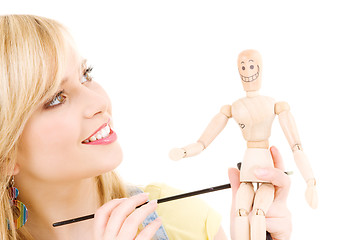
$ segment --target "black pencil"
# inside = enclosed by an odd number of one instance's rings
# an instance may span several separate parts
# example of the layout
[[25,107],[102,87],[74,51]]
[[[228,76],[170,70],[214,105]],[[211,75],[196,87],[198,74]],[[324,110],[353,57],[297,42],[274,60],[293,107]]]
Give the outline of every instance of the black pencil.
[[67,220],[54,223],[53,222],[53,227],[56,227],[65,225],[69,224],[83,221],[94,218],[95,216],[95,214],[92,214],[88,215],[72,219]]
[[[223,185],[217,186],[204,189],[186,193],[168,197],[165,198],[157,199],[157,204],[166,202],[180,199],[194,196],[206,193],[213,192],[217,191],[231,188],[231,184],[225,184]],[[87,220],[91,219],[95,217],[95,214],[91,214],[84,216],[80,217],[53,223],[53,227],[56,227]],[[285,172],[287,175],[292,174],[292,172]],[[146,204],[145,202],[144,204],[137,206],[137,208],[138,208]]]
[[[157,200],[157,204],[175,200],[176,200],[206,193],[222,190],[231,188],[230,184],[226,184],[218,186],[217,186],[204,189],[186,193],[168,197],[159,199]],[[53,227],[56,227],[87,220],[91,219],[95,217],[95,214],[92,214],[88,215],[76,218],[58,222],[54,223],[53,222]],[[138,208],[146,204],[146,203],[142,204],[137,207]]]

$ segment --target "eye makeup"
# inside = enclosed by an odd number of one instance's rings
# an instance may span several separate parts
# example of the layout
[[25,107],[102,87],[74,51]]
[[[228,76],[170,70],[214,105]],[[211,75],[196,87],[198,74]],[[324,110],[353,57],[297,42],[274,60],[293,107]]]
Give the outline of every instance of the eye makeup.
[[[91,66],[87,67],[86,67],[83,72],[82,76],[80,80],[81,83],[83,83],[87,81],[90,82],[93,80],[93,77],[90,75],[93,69],[93,67]],[[83,81],[84,77],[86,81]]]
[[[55,95],[52,99],[48,100],[44,105],[45,110],[46,109],[48,109],[58,106],[60,104],[64,103],[66,98],[64,95],[65,92],[63,88],[62,90],[61,90],[57,93]],[[56,104],[54,103],[59,102]]]

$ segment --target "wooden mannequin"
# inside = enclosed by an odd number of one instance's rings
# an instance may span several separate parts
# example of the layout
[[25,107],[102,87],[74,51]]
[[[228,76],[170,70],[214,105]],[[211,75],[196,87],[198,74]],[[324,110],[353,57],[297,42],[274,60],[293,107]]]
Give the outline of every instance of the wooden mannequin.
[[[235,232],[236,240],[266,240],[266,229],[265,216],[272,203],[274,196],[274,186],[270,183],[261,181],[255,177],[254,170],[258,168],[274,167],[272,158],[270,153],[268,140],[270,136],[272,124],[276,115],[278,115],[281,127],[293,152],[295,162],[307,184],[307,189],[305,194],[307,202],[312,208],[316,208],[318,202],[316,188],[315,189],[316,182],[308,160],[303,151],[293,116],[290,112],[289,105],[285,102],[275,102],[275,100],[269,97],[259,95],[259,90],[261,86],[262,76],[262,63],[261,56],[256,50],[245,50],[238,55],[238,68],[244,89],[246,92],[246,97],[239,99],[232,104],[223,106],[220,111],[211,121],[197,142],[181,148],[172,149],[169,154],[171,159],[176,160],[198,154],[206,148],[224,128],[231,117],[239,124],[244,138],[247,142],[247,147],[240,171],[240,179],[241,183],[237,192],[236,211],[238,215],[236,219],[236,228]],[[254,213],[250,224],[248,218],[251,208]],[[262,183],[256,191],[254,191],[253,183]]]

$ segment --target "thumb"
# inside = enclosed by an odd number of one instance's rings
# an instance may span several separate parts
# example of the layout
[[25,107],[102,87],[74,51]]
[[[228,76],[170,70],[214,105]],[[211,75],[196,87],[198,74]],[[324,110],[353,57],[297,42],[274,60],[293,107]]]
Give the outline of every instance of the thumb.
[[229,178],[232,191],[232,194],[233,198],[235,197],[238,189],[240,185],[240,173],[238,169],[234,168],[229,168],[228,171],[228,176]]

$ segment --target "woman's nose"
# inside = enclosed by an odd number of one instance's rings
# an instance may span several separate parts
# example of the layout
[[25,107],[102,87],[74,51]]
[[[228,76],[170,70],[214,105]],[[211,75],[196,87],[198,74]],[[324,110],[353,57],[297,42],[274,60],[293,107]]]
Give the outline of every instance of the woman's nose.
[[108,96],[102,91],[96,91],[88,90],[86,94],[86,105],[84,113],[85,118],[91,118],[98,114],[105,113],[108,109],[110,104]]

